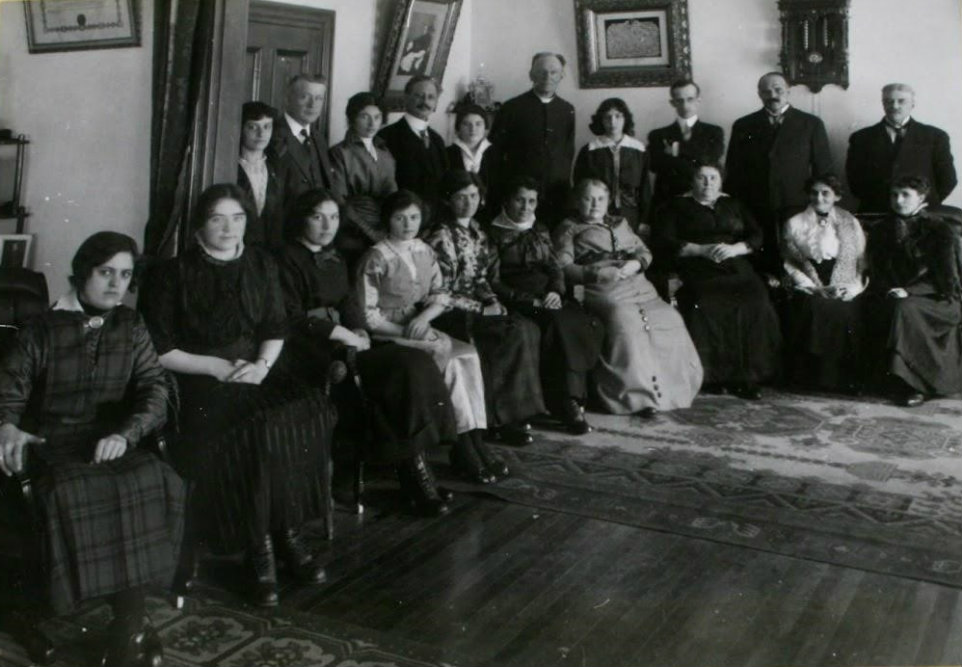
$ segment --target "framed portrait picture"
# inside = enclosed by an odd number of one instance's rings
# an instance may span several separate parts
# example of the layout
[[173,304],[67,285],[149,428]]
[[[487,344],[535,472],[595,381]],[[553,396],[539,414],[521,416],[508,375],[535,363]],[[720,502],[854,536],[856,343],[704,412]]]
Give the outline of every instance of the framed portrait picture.
[[445,69],[459,14],[462,0],[402,0],[398,5],[384,46],[384,50],[375,80],[375,91],[381,98],[386,111],[403,110],[403,89],[412,76],[421,75],[433,76],[440,84]]
[[140,32],[138,8],[138,0],[30,0],[23,3],[26,17],[28,49],[30,53],[39,53],[89,49],[97,49],[140,46]]
[[27,268],[30,257],[30,252],[33,240],[33,235],[29,234],[0,234],[0,267],[8,267]]
[[579,79],[581,88],[656,86],[668,86],[675,80],[691,77],[691,56],[690,51],[687,0],[575,0],[579,65]]

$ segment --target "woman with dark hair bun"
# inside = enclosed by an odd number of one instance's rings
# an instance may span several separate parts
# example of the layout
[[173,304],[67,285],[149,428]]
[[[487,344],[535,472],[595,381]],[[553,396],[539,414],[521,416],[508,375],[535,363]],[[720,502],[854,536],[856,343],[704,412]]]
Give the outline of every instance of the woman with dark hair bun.
[[254,203],[257,217],[249,221],[245,234],[245,243],[279,247],[283,241],[283,222],[284,205],[282,187],[283,179],[279,175],[276,160],[269,148],[272,142],[274,121],[278,116],[277,110],[264,102],[246,102],[242,107],[241,143],[238,170],[237,183]]
[[179,470],[196,483],[192,504],[205,510],[195,514],[198,532],[216,550],[227,552],[247,549],[251,597],[258,606],[275,606],[278,602],[275,550],[295,577],[310,584],[325,581],[325,572],[301,539],[300,530],[304,522],[323,515],[329,472],[326,465],[335,419],[333,408],[320,391],[305,384],[277,363],[289,331],[277,266],[272,256],[256,246],[243,245],[245,225],[253,216],[251,203],[235,184],[212,185],[200,195],[191,223],[195,246],[152,270],[140,303],[164,367],[174,373],[180,391],[179,432],[170,449]]
[[586,178],[600,179],[610,190],[609,215],[626,218],[632,231],[647,239],[649,232],[647,221],[648,208],[651,198],[651,190],[649,174],[649,157],[644,143],[634,137],[634,123],[633,116],[625,102],[619,98],[608,98],[602,102],[592,116],[589,128],[596,137],[580,150],[575,160],[573,176],[575,184]]
[[568,292],[564,274],[556,256],[548,229],[534,218],[538,202],[538,182],[530,177],[520,177],[508,183],[501,212],[492,222],[488,232],[496,257],[490,272],[492,289],[508,307],[535,322],[541,330],[541,353],[540,370],[542,387],[548,408],[564,423],[570,433],[577,435],[588,433],[591,429],[583,414],[588,392],[588,374],[598,363],[604,337],[604,327],[597,318],[588,314]]
[[479,176],[462,170],[451,170],[442,178],[441,191],[446,204],[440,223],[430,234],[427,241],[437,255],[445,288],[450,294],[450,310],[437,319],[437,326],[454,337],[473,341],[481,358],[489,417],[499,437],[509,443],[523,445],[532,442],[528,419],[546,412],[539,375],[540,331],[533,322],[506,309],[489,283],[490,271],[498,256],[474,218],[483,194]]
[[359,265],[356,289],[368,329],[375,340],[388,341],[428,352],[442,372],[455,416],[457,437],[451,452],[451,459],[460,472],[476,483],[492,483],[496,473],[506,473],[503,462],[491,458],[481,436],[487,424],[483,379],[477,351],[469,343],[454,339],[434,327],[433,321],[449,307],[450,295],[444,288],[441,272],[432,249],[417,237],[424,214],[424,203],[415,193],[401,189],[385,200],[382,215],[387,237],[367,251]]
[[[68,613],[84,600],[104,597],[114,609],[104,659],[106,665],[158,664],[163,654],[157,633],[145,623],[145,586],[171,586],[182,536],[185,485],[167,465],[136,445],[143,437],[165,424],[168,388],[145,325],[136,312],[120,303],[131,286],[138,252],[133,238],[114,232],[98,232],[82,243],[72,261],[71,291],[59,299],[49,311],[26,324],[0,364],[0,470],[7,475],[22,471],[28,458],[36,478],[36,495],[42,508],[43,540],[41,568],[45,602],[57,613]],[[11,626],[14,636],[24,636],[31,613]]]
[[767,287],[747,257],[760,249],[763,240],[762,231],[747,207],[721,190],[723,176],[721,167],[715,164],[702,164],[694,171],[691,191],[670,201],[660,212],[656,236],[656,248],[677,271],[683,284],[676,294],[679,307],[704,368],[704,392],[729,392],[744,399],[756,400],[761,397],[760,384],[775,378],[780,370],[781,332],[778,317],[770,300]]
[[861,323],[855,298],[864,291],[865,237],[860,222],[850,213],[836,205],[843,195],[840,180],[831,173],[809,178],[806,184],[810,204],[807,209],[786,221],[782,238],[782,253],[790,294],[787,312],[787,348],[791,352],[787,361],[790,380],[802,385],[825,389],[856,389],[860,355]]
[[383,112],[375,95],[369,92],[360,92],[349,98],[346,109],[348,130],[343,141],[330,149],[332,168],[332,190],[341,206],[343,215],[342,224],[336,239],[336,245],[352,268],[367,248],[385,237],[380,225],[380,211],[384,198],[398,189],[395,178],[396,162],[381,138],[376,136],[383,124]]
[[382,340],[372,345],[356,293],[350,288],[347,264],[334,246],[340,223],[339,208],[332,192],[319,189],[306,192],[295,200],[288,222],[289,240],[279,255],[281,280],[292,333],[288,348],[303,376],[322,381],[332,360],[345,358],[346,348],[353,348],[367,408],[354,382],[344,382],[333,389],[339,415],[337,432],[361,451],[364,462],[394,464],[403,489],[418,513],[435,517],[448,511],[446,501],[439,494],[430,465],[424,457],[425,450],[442,442],[453,442],[457,437],[453,412],[443,377],[428,352]]
[[902,176],[891,183],[891,214],[870,229],[867,242],[869,284],[863,299],[863,316],[866,322],[865,381],[890,393],[895,401],[907,407],[919,406],[930,396],[952,394],[962,391],[962,274],[962,243],[959,236],[959,221],[926,206],[931,185],[922,177]]

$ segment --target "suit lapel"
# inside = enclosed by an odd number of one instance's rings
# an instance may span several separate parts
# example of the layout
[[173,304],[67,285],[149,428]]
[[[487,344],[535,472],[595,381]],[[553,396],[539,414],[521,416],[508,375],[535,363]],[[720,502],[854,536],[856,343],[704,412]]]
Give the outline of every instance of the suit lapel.
[[290,154],[294,163],[304,176],[310,183],[311,175],[310,163],[304,153],[302,144],[298,139],[291,131],[288,125],[285,122],[281,129],[284,134],[286,152]]

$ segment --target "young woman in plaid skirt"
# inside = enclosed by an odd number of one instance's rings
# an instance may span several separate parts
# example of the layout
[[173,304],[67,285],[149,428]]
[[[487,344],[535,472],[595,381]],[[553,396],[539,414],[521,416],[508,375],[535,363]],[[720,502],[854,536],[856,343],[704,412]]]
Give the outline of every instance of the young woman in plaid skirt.
[[58,613],[67,613],[83,600],[106,597],[114,609],[105,658],[106,665],[155,664],[162,656],[158,635],[144,623],[144,587],[151,584],[171,585],[182,535],[184,484],[172,470],[149,452],[136,448],[139,440],[165,423],[168,387],[141,316],[120,303],[131,283],[137,251],[135,240],[120,233],[100,232],[85,240],[72,261],[74,290],[58,300],[51,310],[26,324],[0,366],[0,468],[7,475],[22,471],[28,460],[34,477],[43,528],[40,573],[50,606]]

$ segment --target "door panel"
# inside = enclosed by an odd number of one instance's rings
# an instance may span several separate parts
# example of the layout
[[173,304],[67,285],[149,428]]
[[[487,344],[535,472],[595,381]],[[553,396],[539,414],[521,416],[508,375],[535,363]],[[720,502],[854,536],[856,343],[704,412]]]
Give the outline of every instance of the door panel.
[[[286,83],[298,73],[320,74],[326,77],[330,91],[335,12],[274,3],[252,2],[250,7],[246,64],[249,99],[265,102],[283,111]],[[324,110],[316,124],[316,130],[326,137],[328,133],[329,95]]]

